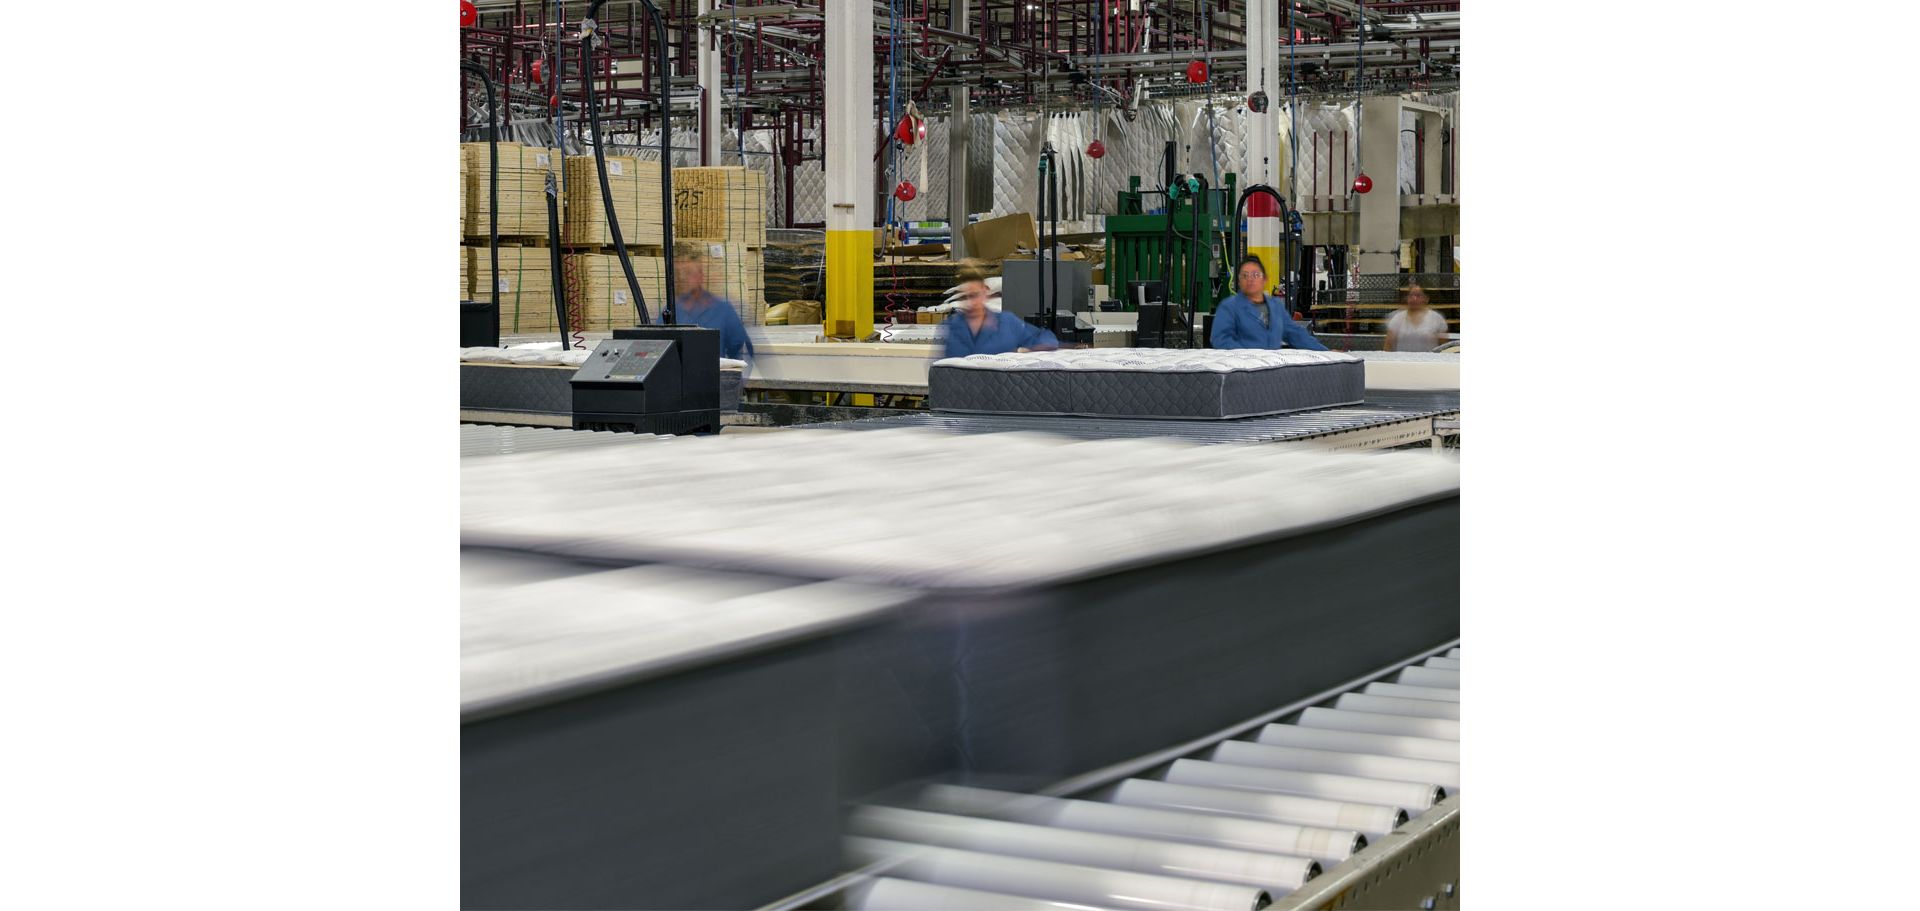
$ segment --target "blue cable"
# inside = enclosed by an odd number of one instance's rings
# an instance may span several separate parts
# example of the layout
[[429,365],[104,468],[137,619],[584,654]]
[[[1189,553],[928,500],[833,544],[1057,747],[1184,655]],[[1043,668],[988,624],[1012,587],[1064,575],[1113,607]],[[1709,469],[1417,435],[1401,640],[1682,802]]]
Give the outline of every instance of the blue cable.
[[[889,0],[889,78],[888,115],[889,132],[882,138],[887,144],[887,177],[890,185],[897,176],[897,149],[891,131],[892,125],[897,125],[899,117],[897,103],[897,64],[899,17],[899,0]],[[892,193],[892,186],[887,186],[887,207],[884,223],[890,227],[895,223],[895,199]]]

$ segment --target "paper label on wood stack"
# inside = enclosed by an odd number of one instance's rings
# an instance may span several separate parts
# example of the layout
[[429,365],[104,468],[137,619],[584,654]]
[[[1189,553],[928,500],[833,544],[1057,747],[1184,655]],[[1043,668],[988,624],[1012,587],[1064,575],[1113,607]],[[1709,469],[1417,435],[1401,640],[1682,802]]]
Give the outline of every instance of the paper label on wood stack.
[[726,258],[726,248],[724,244],[709,244],[709,257],[722,259]]
[[549,154],[545,153],[536,153],[535,157],[537,165],[544,167],[551,166],[551,158]]
[[607,167],[610,174],[616,176],[624,176],[624,169],[622,163],[618,161],[608,161]]
[[509,276],[499,276],[499,291],[503,293],[511,293],[511,289],[510,284],[511,280]]
[[614,301],[618,304],[628,304],[628,299],[627,292],[622,290],[615,290],[613,293]]

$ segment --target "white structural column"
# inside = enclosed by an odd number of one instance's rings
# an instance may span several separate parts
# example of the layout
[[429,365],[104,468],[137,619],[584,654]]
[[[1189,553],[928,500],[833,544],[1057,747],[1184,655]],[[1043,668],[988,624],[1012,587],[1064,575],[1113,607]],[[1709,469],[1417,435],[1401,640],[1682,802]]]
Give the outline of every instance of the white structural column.
[[[722,164],[721,155],[723,128],[722,111],[723,107],[722,74],[719,46],[721,29],[710,19],[708,26],[700,30],[696,56],[698,82],[701,90],[700,127],[698,131],[699,161],[703,166],[716,166]],[[698,11],[702,18],[713,11],[716,0],[699,0]]]
[[[968,217],[968,178],[970,139],[970,108],[968,87],[964,83],[950,89],[950,112],[948,134],[948,197],[947,216],[949,224],[951,258],[957,262],[967,256],[962,235]],[[952,0],[950,20],[955,31],[969,35],[971,18],[968,0]],[[963,60],[971,55],[957,51],[956,57]]]
[[873,327],[873,236],[876,169],[874,162],[874,113],[873,4],[865,2],[836,3],[825,29],[826,149],[826,308],[824,331],[830,336],[865,338]]
[[[1279,143],[1281,119],[1286,115],[1282,86],[1286,62],[1280,51],[1279,32],[1284,17],[1280,2],[1273,0],[1251,0],[1247,5],[1246,36],[1248,85],[1265,93],[1270,102],[1266,113],[1248,112],[1248,172],[1241,185],[1267,184],[1285,195],[1290,191],[1281,182],[1284,152]],[[1282,226],[1277,206],[1270,197],[1259,195],[1247,200],[1248,252],[1265,262],[1268,291],[1272,291],[1284,277],[1285,267],[1280,242]],[[1299,302],[1289,302],[1290,309],[1301,309]]]
[[1357,194],[1359,229],[1357,266],[1362,274],[1391,274],[1399,272],[1400,230],[1400,207],[1398,172],[1402,103],[1398,96],[1370,96],[1363,99],[1360,123],[1359,153],[1360,171],[1371,179],[1373,186],[1367,194]]

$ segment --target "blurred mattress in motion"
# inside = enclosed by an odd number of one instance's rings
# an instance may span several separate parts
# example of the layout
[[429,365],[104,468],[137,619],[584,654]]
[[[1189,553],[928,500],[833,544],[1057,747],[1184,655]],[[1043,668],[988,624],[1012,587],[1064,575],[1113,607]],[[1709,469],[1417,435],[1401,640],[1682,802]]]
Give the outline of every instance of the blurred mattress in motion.
[[[1010,789],[1032,788],[1189,740],[1458,636],[1458,465],[1426,452],[1347,455],[1143,439],[1080,441],[1023,433],[966,436],[904,429],[887,433],[817,432],[690,438],[465,459],[462,528],[469,583],[463,598],[463,902],[468,908],[753,907],[834,876],[845,803],[910,781],[990,781]],[[829,479],[888,477],[903,465],[944,466],[953,483],[918,485],[909,493],[847,493]]]

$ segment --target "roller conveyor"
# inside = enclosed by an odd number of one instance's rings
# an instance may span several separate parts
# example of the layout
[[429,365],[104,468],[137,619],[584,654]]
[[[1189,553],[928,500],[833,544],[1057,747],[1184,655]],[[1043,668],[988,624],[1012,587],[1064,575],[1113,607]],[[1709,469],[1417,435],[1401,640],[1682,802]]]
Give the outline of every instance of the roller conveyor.
[[[1174,908],[1204,911],[1256,908],[1458,908],[1458,762],[1405,756],[1407,752],[1457,757],[1458,740],[1326,731],[1289,722],[1244,726],[1234,737],[1204,744],[1145,775],[1082,790],[1078,797],[1023,795],[972,787],[932,784],[899,803],[910,808],[868,806],[854,810],[848,843],[849,862],[865,865],[861,872],[802,902],[775,903],[774,908],[839,908],[908,911],[971,907],[954,888],[985,889],[984,908],[1076,907],[1081,908]],[[1356,782],[1372,782],[1372,804],[1329,801],[1323,780],[1271,775],[1276,769],[1340,769]],[[1274,745],[1299,740],[1348,749],[1319,749]],[[1345,829],[1303,826],[1302,818],[1345,824]],[[1259,886],[1262,894],[1251,896],[1233,887]],[[1178,778],[1210,782],[1204,785],[1171,783]]]

